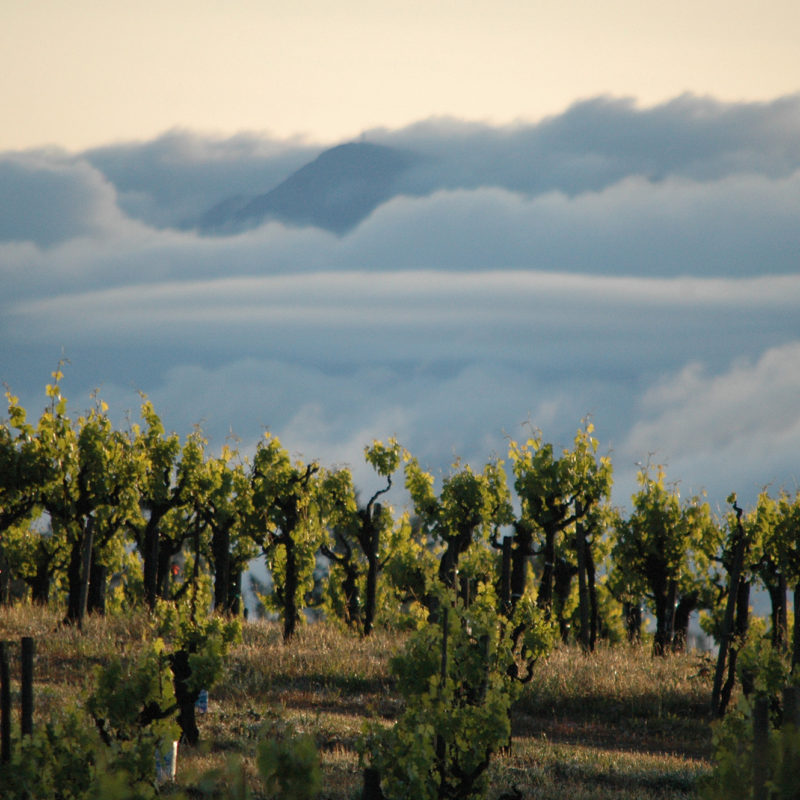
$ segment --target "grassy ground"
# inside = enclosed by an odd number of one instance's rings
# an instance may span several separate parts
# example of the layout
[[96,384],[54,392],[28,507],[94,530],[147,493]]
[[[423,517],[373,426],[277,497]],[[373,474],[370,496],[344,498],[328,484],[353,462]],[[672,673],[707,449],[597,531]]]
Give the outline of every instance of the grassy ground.
[[[513,716],[514,742],[510,753],[499,755],[491,766],[491,799],[516,787],[524,798],[581,800],[585,798],[684,798],[691,795],[696,778],[709,772],[710,734],[707,714],[711,677],[708,660],[697,654],[654,659],[646,649],[604,648],[589,656],[572,647],[562,647],[537,666],[537,674],[516,705]],[[221,767],[233,756],[240,758],[246,772],[255,775],[252,755],[265,726],[280,716],[315,737],[321,753],[325,779],[322,797],[340,800],[359,796],[362,781],[355,747],[365,719],[378,718],[389,724],[400,708],[388,668],[388,658],[402,643],[402,637],[379,631],[365,641],[322,624],[305,626],[288,646],[283,646],[278,625],[260,622],[245,624],[243,642],[232,650],[224,679],[210,692],[209,713],[199,719],[202,746],[181,749],[178,761],[178,785],[190,785],[194,775],[213,767]],[[27,607],[0,610],[0,639],[17,640],[24,634],[36,637],[36,720],[42,720],[86,691],[92,679],[91,665],[104,663],[113,653],[135,653],[148,633],[147,619],[140,615],[88,620],[82,632],[59,625],[59,615]],[[11,663],[13,676],[20,674],[16,663]]]

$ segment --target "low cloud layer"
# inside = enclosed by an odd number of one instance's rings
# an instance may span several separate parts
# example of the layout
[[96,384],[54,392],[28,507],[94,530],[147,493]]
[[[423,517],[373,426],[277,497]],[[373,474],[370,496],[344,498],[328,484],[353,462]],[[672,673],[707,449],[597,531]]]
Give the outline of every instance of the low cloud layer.
[[604,449],[611,449],[618,477],[616,501],[626,502],[638,461],[667,462],[669,476],[720,501],[732,490],[751,498],[763,484],[794,487],[800,420],[800,227],[800,96],[747,106],[688,97],[645,111],[625,101],[598,98],[536,125],[496,129],[454,121],[431,121],[399,131],[373,131],[369,140],[421,154],[395,194],[346,235],[273,222],[239,235],[208,237],[178,227],[181,221],[235,195],[266,192],[319,153],[318,146],[245,137],[220,141],[177,132],[148,143],[111,146],[85,153],[0,153],[0,333],[4,340],[0,375],[35,413],[44,403],[42,389],[62,354],[70,360],[64,389],[79,410],[95,386],[119,416],[138,405],[136,390],[148,392],[169,427],[185,432],[200,422],[218,446],[232,431],[247,450],[267,426],[292,450],[331,463],[351,463],[366,482],[360,451],[371,438],[395,435],[432,467],[443,470],[456,455],[476,462],[506,450],[506,436],[521,437],[527,421],[557,443],[568,443],[583,416],[591,413]]

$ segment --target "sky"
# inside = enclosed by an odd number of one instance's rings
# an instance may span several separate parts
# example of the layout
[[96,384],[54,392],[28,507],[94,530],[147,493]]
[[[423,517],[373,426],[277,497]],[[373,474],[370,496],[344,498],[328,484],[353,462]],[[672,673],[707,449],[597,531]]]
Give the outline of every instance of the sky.
[[[365,494],[376,487],[361,451],[373,439],[395,436],[438,475],[458,457],[479,467],[537,427],[547,440],[567,447],[585,416],[615,467],[615,503],[628,502],[639,465],[661,463],[684,494],[704,491],[717,509],[732,490],[751,503],[762,487],[797,489],[800,445],[800,67],[800,6],[792,2],[605,3],[483,2],[142,2],[138,4],[5,0],[0,31],[0,101],[7,110],[0,136],[0,377],[35,416],[42,410],[51,371],[66,358],[64,389],[75,412],[88,407],[95,388],[121,421],[138,410],[138,391],[146,392],[169,428],[185,434],[199,423],[216,449],[230,437],[247,453],[268,428],[298,457],[351,466]],[[354,139],[413,155],[413,163],[385,201],[346,233],[276,222],[211,236],[186,225],[228,198],[266,193],[331,146]]]
[[0,137],[0,150],[52,145],[78,150],[118,140],[149,139],[175,127],[223,135],[253,130],[282,138],[301,136],[329,144],[379,126],[396,128],[436,115],[503,124],[517,120],[534,121],[562,111],[576,100],[607,94],[634,98],[643,105],[657,104],[688,91],[729,101],[765,99],[797,91],[800,6],[793,0],[678,0],[668,4],[651,0],[558,0],[378,0],[141,0],[135,4],[98,0],[3,0],[0,33],[0,96],[6,111]]

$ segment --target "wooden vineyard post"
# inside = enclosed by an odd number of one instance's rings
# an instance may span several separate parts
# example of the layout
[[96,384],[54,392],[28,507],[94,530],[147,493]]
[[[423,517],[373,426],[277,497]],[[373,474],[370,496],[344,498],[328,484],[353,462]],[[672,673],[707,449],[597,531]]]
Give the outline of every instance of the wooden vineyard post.
[[9,763],[11,758],[11,742],[10,725],[11,719],[10,678],[7,643],[3,640],[0,644],[0,763]]
[[768,776],[769,736],[769,707],[767,698],[762,696],[756,699],[753,712],[753,800],[767,800],[768,796],[767,784]]
[[[446,685],[448,664],[447,656],[448,638],[448,624],[449,608],[445,604],[442,611],[442,642],[440,676],[440,693],[444,691]],[[446,765],[446,743],[444,738],[441,733],[437,733],[436,740],[436,755],[438,763],[440,775],[440,785],[443,786],[445,782],[447,772]]]
[[786,686],[783,691],[783,724],[793,724],[795,727],[800,728],[800,687],[794,686]]
[[[800,614],[795,611],[794,616],[792,654],[792,670],[797,669],[800,664]],[[799,580],[794,589],[793,595],[794,609],[800,609],[800,582]]]
[[380,786],[380,775],[377,769],[373,768],[366,768],[363,773],[364,784],[363,785],[362,800],[383,800],[383,795]]
[[577,554],[578,570],[579,600],[580,636],[580,646],[585,652],[592,651],[589,621],[589,598],[587,581],[586,534],[581,518],[583,514],[583,509],[580,502],[576,500],[575,509],[575,514],[577,518],[575,524],[575,542]]
[[509,535],[502,539],[502,555],[501,568],[500,591],[500,598],[502,613],[509,617],[513,610],[511,599],[511,553],[512,539]]
[[22,644],[21,718],[21,735],[32,735],[33,731],[33,673],[34,651],[34,641],[32,637],[22,637]]
[[85,525],[82,556],[82,569],[80,593],[80,605],[78,621],[78,628],[82,629],[83,620],[86,613],[90,578],[91,560],[94,536],[94,518],[89,516]]

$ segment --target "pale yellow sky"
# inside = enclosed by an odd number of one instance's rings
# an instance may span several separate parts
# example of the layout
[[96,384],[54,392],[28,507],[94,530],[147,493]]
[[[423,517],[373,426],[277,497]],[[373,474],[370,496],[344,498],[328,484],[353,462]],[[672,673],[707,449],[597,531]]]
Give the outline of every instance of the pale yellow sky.
[[299,134],[321,142],[335,142],[376,126],[396,127],[437,114],[500,123],[558,113],[577,99],[603,94],[633,97],[648,106],[689,91],[728,100],[760,100],[800,91],[800,2],[793,0],[559,0],[216,0],[140,0],[123,4],[112,0],[0,0],[0,103],[3,109],[0,150],[56,144],[73,150],[112,141],[150,138],[175,126],[225,135],[244,130],[268,132],[281,137]]

